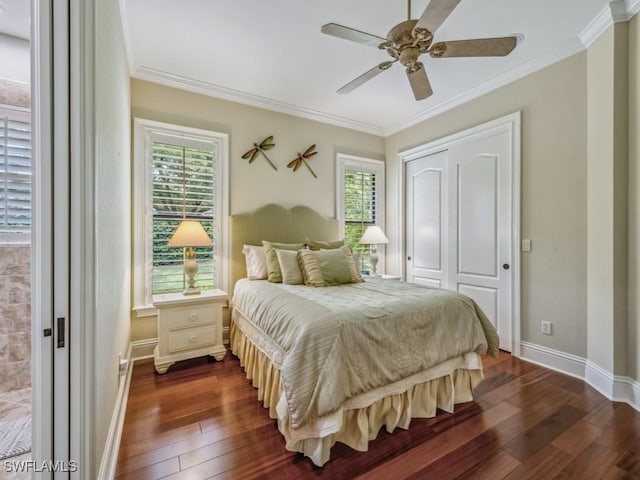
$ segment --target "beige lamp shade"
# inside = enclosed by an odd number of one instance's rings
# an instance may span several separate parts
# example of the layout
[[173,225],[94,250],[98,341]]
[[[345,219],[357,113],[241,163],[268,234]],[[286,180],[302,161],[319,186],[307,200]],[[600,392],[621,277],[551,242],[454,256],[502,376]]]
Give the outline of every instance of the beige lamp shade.
[[199,247],[212,246],[212,242],[199,221],[187,220],[183,220],[173,234],[167,245],[169,247]]
[[365,231],[359,243],[366,245],[372,245],[385,244],[389,243],[389,239],[385,235],[380,226],[375,225],[373,226],[368,226]]

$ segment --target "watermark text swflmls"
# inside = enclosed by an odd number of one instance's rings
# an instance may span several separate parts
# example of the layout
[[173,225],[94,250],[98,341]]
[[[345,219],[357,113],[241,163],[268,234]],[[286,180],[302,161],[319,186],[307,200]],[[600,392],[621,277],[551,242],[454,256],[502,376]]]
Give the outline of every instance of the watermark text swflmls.
[[33,460],[4,460],[4,467],[6,472],[56,472],[60,473],[75,472],[78,470],[78,462],[74,460],[37,461]]

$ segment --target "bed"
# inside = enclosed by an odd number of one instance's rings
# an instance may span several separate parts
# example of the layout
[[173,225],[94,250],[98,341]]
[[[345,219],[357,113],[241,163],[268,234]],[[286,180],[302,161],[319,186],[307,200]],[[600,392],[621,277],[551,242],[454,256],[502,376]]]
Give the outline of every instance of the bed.
[[232,216],[230,220],[231,254],[231,276],[234,286],[231,308],[230,341],[232,351],[239,359],[271,418],[277,419],[279,430],[285,438],[286,448],[309,457],[315,465],[322,466],[330,459],[331,448],[337,441],[364,452],[383,426],[390,433],[396,428],[408,429],[412,418],[434,417],[438,408],[451,413],[456,403],[471,401],[473,388],[483,379],[481,353],[498,354],[497,334],[488,319],[471,299],[455,292],[413,285],[397,281],[365,277],[364,281],[320,288],[304,285],[291,285],[244,278],[246,270],[242,245],[260,245],[262,240],[286,243],[302,243],[309,238],[332,240],[337,238],[338,223],[306,207],[285,208],[275,205],[268,205],[250,213]]

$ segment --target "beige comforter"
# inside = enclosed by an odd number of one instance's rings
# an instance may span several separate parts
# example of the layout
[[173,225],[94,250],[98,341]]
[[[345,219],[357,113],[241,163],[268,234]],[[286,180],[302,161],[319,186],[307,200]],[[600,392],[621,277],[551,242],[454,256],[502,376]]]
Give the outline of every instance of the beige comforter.
[[479,307],[468,297],[454,292],[375,278],[362,283],[320,288],[276,284],[265,281],[240,280],[236,285],[231,307],[241,315],[233,315],[238,327],[279,369],[293,429],[299,428],[309,421],[337,410],[344,401],[363,392],[397,381],[467,352],[498,354],[498,338],[494,328]]

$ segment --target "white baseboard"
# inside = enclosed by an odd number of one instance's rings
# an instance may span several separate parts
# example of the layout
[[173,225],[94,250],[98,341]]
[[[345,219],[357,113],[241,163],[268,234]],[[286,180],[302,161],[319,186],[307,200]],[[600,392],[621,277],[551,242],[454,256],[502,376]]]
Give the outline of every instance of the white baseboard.
[[615,376],[598,365],[584,358],[539,345],[522,341],[520,358],[542,366],[583,380],[610,400],[627,403],[640,412],[640,382],[625,376]]
[[153,351],[158,342],[158,338],[151,338],[140,340],[130,342],[130,349],[132,353],[132,360],[139,360],[147,358],[153,357]]
[[528,361],[565,374],[581,379],[585,380],[585,365],[586,361],[584,358],[546,347],[528,342],[521,341],[521,358]]
[[131,345],[125,358],[128,360],[126,373],[120,377],[118,392],[107,436],[107,438],[100,465],[97,478],[100,480],[112,480],[115,475],[116,466],[128,399],[129,388],[131,380],[133,368],[133,363],[131,360]]

